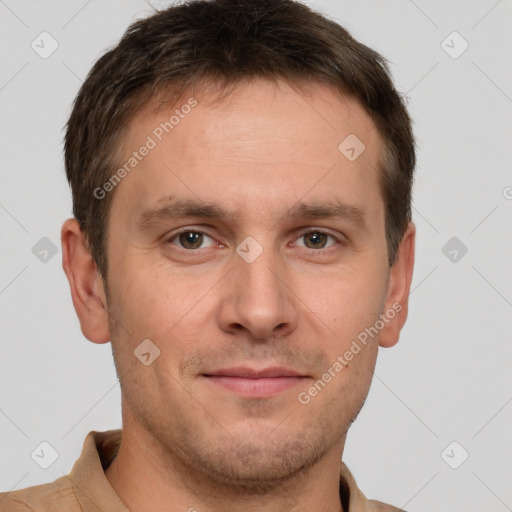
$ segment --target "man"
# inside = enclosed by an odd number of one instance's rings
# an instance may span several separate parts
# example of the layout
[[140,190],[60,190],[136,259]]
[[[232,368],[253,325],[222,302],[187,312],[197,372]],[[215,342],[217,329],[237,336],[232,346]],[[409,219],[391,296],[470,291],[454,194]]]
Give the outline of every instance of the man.
[[415,156],[410,120],[380,55],[354,40],[342,27],[292,0],[217,0],[186,2],[132,24],[118,45],[97,61],[77,96],[67,127],[65,149],[67,175],[72,189],[74,217],[62,226],[63,265],[83,334],[93,343],[111,342],[122,393],[123,431],[91,432],[71,473],[53,482],[0,495],[1,511],[229,511],[233,510],[351,512],[399,509],[366,499],[342,459],[347,431],[367,397],[379,347],[393,347],[405,322],[414,258],[415,228],[411,221],[411,190]]

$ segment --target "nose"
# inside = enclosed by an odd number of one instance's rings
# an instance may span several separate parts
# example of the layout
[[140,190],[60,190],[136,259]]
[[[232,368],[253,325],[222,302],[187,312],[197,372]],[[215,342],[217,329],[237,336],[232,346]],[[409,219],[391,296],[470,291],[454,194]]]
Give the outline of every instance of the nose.
[[220,327],[226,332],[237,334],[246,331],[256,340],[265,340],[274,336],[285,336],[296,330],[298,319],[297,300],[294,294],[289,271],[279,256],[269,249],[264,251],[256,260],[249,263],[237,255],[234,256],[234,268],[228,275],[225,284],[225,292],[219,314]]

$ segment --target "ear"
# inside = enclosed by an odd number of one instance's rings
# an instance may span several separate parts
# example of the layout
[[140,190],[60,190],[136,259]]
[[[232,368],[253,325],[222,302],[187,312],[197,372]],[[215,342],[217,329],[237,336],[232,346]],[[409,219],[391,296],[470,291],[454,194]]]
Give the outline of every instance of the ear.
[[110,341],[110,336],[108,324],[107,302],[100,273],[88,249],[85,236],[82,232],[77,219],[71,218],[64,222],[61,232],[62,254],[62,265],[69,282],[74,307],[80,322],[82,332],[87,339],[95,343],[105,343]]
[[[385,305],[384,312],[390,312],[387,316],[389,320],[381,331],[379,341],[380,346],[388,348],[394,346],[398,341],[400,332],[404,325],[407,318],[408,310],[408,300],[413,272],[415,249],[415,239],[416,229],[414,224],[410,222],[406,231],[399,245],[395,261],[390,270],[388,289]],[[396,314],[391,318],[391,312]]]

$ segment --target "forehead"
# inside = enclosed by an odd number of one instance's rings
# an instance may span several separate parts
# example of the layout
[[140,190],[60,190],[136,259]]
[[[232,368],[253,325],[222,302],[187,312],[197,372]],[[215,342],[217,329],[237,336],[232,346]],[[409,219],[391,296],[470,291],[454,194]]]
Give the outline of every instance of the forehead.
[[[277,216],[287,196],[292,203],[309,193],[315,194],[348,195],[360,203],[369,202],[378,190],[378,166],[381,140],[373,121],[356,99],[340,94],[324,84],[310,84],[305,95],[283,82],[276,84],[261,80],[239,84],[224,97],[199,89],[193,93],[182,95],[172,106],[149,104],[133,117],[123,139],[123,162],[144,146],[151,147],[117,188],[115,202],[128,203],[134,214],[156,203],[164,194],[196,197],[210,202],[220,198],[223,203],[230,202],[235,209],[273,210]],[[372,199],[378,203],[378,194]]]

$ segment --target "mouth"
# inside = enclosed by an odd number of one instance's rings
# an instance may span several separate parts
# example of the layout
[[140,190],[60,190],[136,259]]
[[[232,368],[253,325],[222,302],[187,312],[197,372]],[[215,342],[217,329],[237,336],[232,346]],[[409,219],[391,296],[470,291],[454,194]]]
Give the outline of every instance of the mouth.
[[309,376],[288,368],[280,367],[271,367],[259,370],[245,367],[238,367],[224,369],[202,374],[208,381],[214,385],[242,396],[256,398],[267,398],[294,388],[304,383]]

